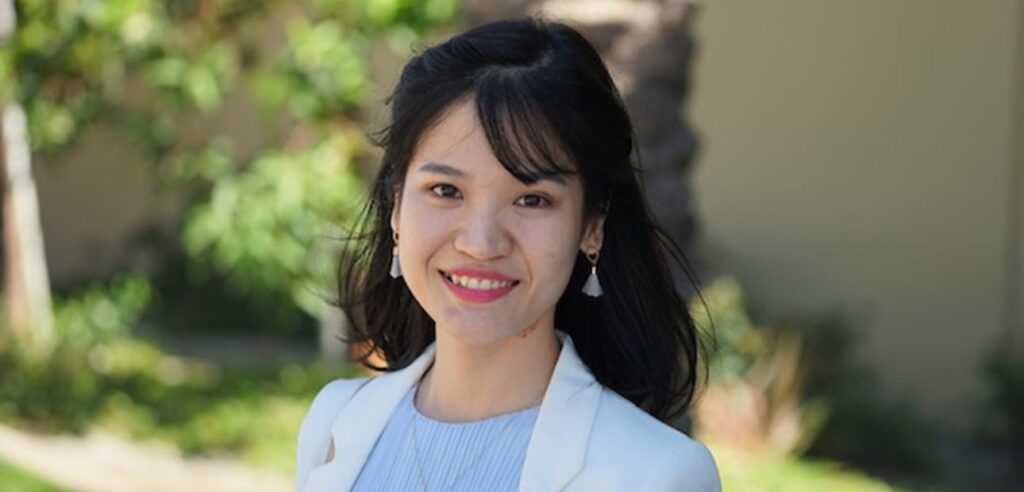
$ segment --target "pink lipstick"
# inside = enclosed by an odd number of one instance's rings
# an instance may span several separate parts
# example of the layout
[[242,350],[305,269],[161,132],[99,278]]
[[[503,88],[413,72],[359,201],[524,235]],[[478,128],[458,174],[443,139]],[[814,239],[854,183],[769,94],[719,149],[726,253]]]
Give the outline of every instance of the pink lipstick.
[[[453,270],[449,272],[439,271],[444,283],[459,299],[473,303],[486,303],[494,301],[504,296],[513,290],[520,282],[497,272],[483,270],[462,268]],[[495,282],[512,281],[508,286],[489,289],[474,289],[454,282],[450,275],[470,277],[482,280],[486,279]]]

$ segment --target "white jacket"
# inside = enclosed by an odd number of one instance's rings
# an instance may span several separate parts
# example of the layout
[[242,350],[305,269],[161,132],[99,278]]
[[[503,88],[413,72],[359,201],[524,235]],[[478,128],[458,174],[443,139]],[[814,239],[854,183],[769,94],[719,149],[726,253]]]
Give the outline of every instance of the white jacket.
[[[600,385],[579,357],[569,336],[556,329],[563,346],[543,400],[527,450],[520,481],[520,492],[665,492],[672,491],[719,492],[721,488],[714,459],[703,445],[654,418],[615,392]],[[297,473],[295,488],[297,492],[341,492],[350,490],[395,407],[426,370],[434,358],[436,345],[432,344],[406,368],[372,378],[340,379],[327,384],[315,398],[301,426],[297,450]],[[334,459],[324,463],[332,436],[336,449]]]

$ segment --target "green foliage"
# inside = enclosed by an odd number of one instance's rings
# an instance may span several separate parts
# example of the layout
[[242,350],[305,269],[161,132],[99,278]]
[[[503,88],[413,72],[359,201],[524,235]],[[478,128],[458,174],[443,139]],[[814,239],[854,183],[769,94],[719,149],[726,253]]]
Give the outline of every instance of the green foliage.
[[765,334],[753,324],[747,313],[741,286],[734,278],[722,277],[703,289],[703,302],[694,302],[690,307],[691,315],[701,332],[713,334],[714,345],[712,356],[709,360],[709,377],[732,383],[742,378],[754,364],[759,354],[763,353],[766,347]]
[[[12,97],[27,109],[31,145],[36,152],[56,152],[67,148],[90,126],[106,122],[149,154],[161,184],[188,197],[187,211],[179,227],[181,246],[190,258],[190,280],[199,283],[219,275],[233,294],[267,306],[277,320],[292,319],[279,329],[296,328],[295,307],[312,316],[319,316],[318,296],[329,289],[328,258],[337,252],[320,239],[351,222],[362,187],[355,163],[365,155],[356,119],[372,90],[368,66],[371,42],[381,39],[404,55],[425,32],[453,18],[458,3],[454,0],[317,0],[299,4],[277,0],[221,0],[213,2],[18,0],[19,25],[11,42],[0,46],[0,98]],[[237,149],[229,127],[197,138],[184,127],[194,121],[217,129],[227,100],[262,106],[270,128],[257,149]]]
[[847,387],[833,389],[829,396],[832,403],[832,413],[819,437],[809,450],[809,454],[840,460],[871,471],[910,473],[931,471],[937,464],[934,445],[935,431],[932,424],[907,401],[884,394],[871,380],[850,380]]
[[98,409],[98,403],[93,396],[104,389],[95,375],[111,375],[114,379],[133,372],[153,361],[152,349],[134,346],[126,337],[136,325],[150,301],[151,291],[148,282],[139,276],[127,275],[113,280],[107,285],[95,284],[79,290],[66,298],[54,301],[56,342],[53,354],[46,360],[28,357],[11,338],[0,341],[0,418],[18,414],[44,426],[66,426],[80,431]]
[[439,23],[448,19],[454,14],[457,3],[451,0],[369,0],[362,3],[362,10],[366,18],[373,26],[378,27],[392,25],[398,23],[408,24],[412,26],[421,26],[427,23]]
[[[293,464],[295,433],[314,394],[329,380],[342,375],[320,364],[243,367],[225,366],[169,354],[153,344],[131,335],[146,307],[152,289],[138,276],[124,276],[105,285],[96,284],[79,290],[57,303],[59,340],[53,356],[44,362],[26,358],[9,339],[0,344],[0,420],[48,432],[84,432],[96,425],[130,436],[162,439],[191,454],[229,453],[240,456],[250,463],[289,472]],[[344,373],[351,375],[355,369],[348,367]]]
[[217,110],[232,87],[238,68],[237,51],[226,41],[219,41],[201,49],[187,58],[183,55],[172,55],[158,59],[144,66],[145,74],[151,84],[163,91],[165,96],[174,99],[177,104],[189,105],[207,113]]
[[54,307],[54,315],[56,334],[61,344],[85,347],[126,336],[135,325],[148,305],[152,297],[152,288],[146,279],[138,275],[127,275],[113,279],[108,286],[93,284],[80,289],[67,298],[58,300]]
[[[33,123],[30,141],[36,150],[55,150],[65,146],[101,115],[115,117],[125,109],[141,110],[150,115],[196,110],[209,113],[218,109],[228,94],[239,90],[241,82],[253,82],[272,107],[288,106],[298,120],[329,119],[351,115],[362,105],[369,86],[366,67],[370,37],[407,40],[403,52],[426,31],[452,19],[458,3],[453,0],[373,0],[361,1],[321,0],[298,6],[278,0],[226,0],[215,2],[159,2],[152,0],[113,0],[97,2],[34,0],[17,0],[18,27],[11,41],[0,46],[0,99],[13,97],[26,107]],[[288,41],[279,46],[266,47],[267,36],[284,35]],[[279,15],[285,15],[287,33],[279,33]]]
[[991,352],[983,361],[982,372],[987,388],[987,399],[977,431],[988,441],[1020,447],[1024,447],[1024,357],[1016,356],[1013,351],[1004,349]]
[[198,265],[179,251],[167,254],[153,278],[154,287],[160,294],[161,301],[155,305],[150,317],[157,326],[176,333],[212,332],[245,334],[262,333],[272,333],[277,336],[307,343],[311,342],[309,334],[316,331],[318,321],[297,306],[289,292],[279,291],[281,296],[268,299],[265,293],[258,296],[247,294],[231,284],[233,276],[219,273]]
[[775,492],[827,490],[831,492],[889,492],[900,490],[880,480],[872,478],[833,462],[814,460],[800,460],[790,457],[767,456],[746,454],[736,450],[714,446],[711,450],[715,457],[721,475],[723,490]]
[[0,420],[43,431],[81,433],[96,425],[136,438],[153,438],[168,441],[190,455],[227,453],[240,456],[253,464],[290,472],[294,454],[295,433],[312,398],[320,387],[337,374],[320,365],[245,368],[220,366],[167,354],[152,344],[137,339],[125,338],[90,347],[62,347],[50,363],[32,365],[6,349],[0,349]]
[[710,386],[696,408],[697,428],[704,427],[709,439],[750,451],[775,450],[775,455],[806,452],[874,469],[884,469],[895,464],[902,470],[926,470],[936,461],[931,453],[933,430],[929,422],[906,402],[886,396],[872,374],[853,358],[856,342],[852,331],[839,315],[787,316],[765,326],[757,326],[748,314],[741,287],[734,279],[722,277],[703,289],[707,306],[695,302],[690,310],[700,329],[713,333],[716,343],[709,362]]
[[216,367],[185,359],[173,358],[180,370],[193,371],[206,367],[194,375],[176,380],[174,385],[157,384],[145,391],[120,391],[105,395],[103,408],[95,417],[95,424],[137,438],[157,438],[171,443],[187,454],[196,455],[229,454],[237,456],[254,465],[290,472],[293,465],[294,447],[298,427],[316,391],[331,378],[330,371],[321,365],[235,368]]
[[292,153],[276,152],[265,154],[244,171],[227,171],[214,182],[210,201],[195,205],[189,212],[182,236],[187,249],[198,261],[210,262],[212,267],[233,272],[229,280],[237,291],[255,295],[287,296],[313,316],[320,310],[320,298],[330,278],[329,257],[333,249],[323,249],[327,241],[323,238],[331,223],[339,223],[356,214],[357,200],[361,195],[361,183],[345,159],[352,154],[351,148],[358,142],[358,137],[351,134],[339,134],[308,149]]
[[65,146],[94,120],[108,99],[116,98],[124,90],[126,75],[132,65],[143,62],[155,50],[158,37],[167,23],[159,2],[140,0],[126,0],[99,2],[23,0],[17,2],[18,27],[12,40],[0,47],[0,87],[4,88],[0,98],[14,98],[24,105],[30,121],[30,141],[36,150],[55,150]]
[[740,286],[733,278],[719,278],[704,289],[704,303],[694,303],[691,312],[701,331],[712,333],[716,342],[709,365],[711,383],[697,405],[695,414],[698,431],[702,439],[754,452],[783,456],[802,453],[817,435],[827,416],[827,404],[819,398],[811,398],[806,391],[807,367],[804,338],[800,333],[779,327],[757,328],[747,315]]
[[275,65],[262,72],[254,79],[257,92],[262,98],[263,103],[272,107],[285,105],[298,120],[324,119],[340,113],[351,112],[361,104],[370,87],[366,64],[368,53],[368,41],[361,32],[347,32],[340,22],[333,19],[325,19],[315,23],[310,19],[296,19],[288,25],[287,40],[289,49],[281,54]]

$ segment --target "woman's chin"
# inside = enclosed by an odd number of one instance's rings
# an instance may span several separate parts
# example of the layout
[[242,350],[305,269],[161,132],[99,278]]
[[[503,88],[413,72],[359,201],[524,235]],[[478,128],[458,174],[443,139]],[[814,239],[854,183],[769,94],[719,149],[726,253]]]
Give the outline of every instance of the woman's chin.
[[442,329],[438,328],[438,338],[443,337],[452,341],[455,341],[462,345],[471,346],[484,346],[496,344],[508,338],[509,334],[504,334],[498,333],[491,329],[485,329],[478,326],[476,327],[450,327]]
[[523,341],[532,334],[536,334],[537,328],[536,324],[529,325],[518,328],[493,329],[503,324],[492,320],[479,320],[478,322],[466,323],[454,323],[437,327],[438,338],[444,338],[464,346],[480,347],[500,345],[506,342],[519,340]]

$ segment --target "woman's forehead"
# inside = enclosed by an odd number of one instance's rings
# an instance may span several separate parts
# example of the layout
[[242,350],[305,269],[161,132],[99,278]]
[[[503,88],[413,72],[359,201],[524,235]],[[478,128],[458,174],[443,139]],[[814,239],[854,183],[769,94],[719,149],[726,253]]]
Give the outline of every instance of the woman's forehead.
[[472,104],[464,101],[457,103],[439,115],[436,122],[424,131],[413,154],[413,162],[438,161],[450,161],[461,160],[466,157],[490,156],[497,164],[497,159],[487,140],[486,135]]
[[[477,107],[472,98],[463,98],[453,104],[439,115],[435,123],[425,130],[414,150],[409,169],[410,173],[427,172],[465,178],[500,172],[519,179],[502,163],[495,151],[477,112]],[[551,166],[526,168],[518,158],[514,167],[531,178],[563,184],[575,178],[572,165]],[[506,137],[502,143],[509,145],[514,155],[532,159],[538,152],[532,148],[536,143],[511,140]],[[567,152],[559,148],[558,153],[568,160]],[[571,172],[563,172],[567,166]]]

